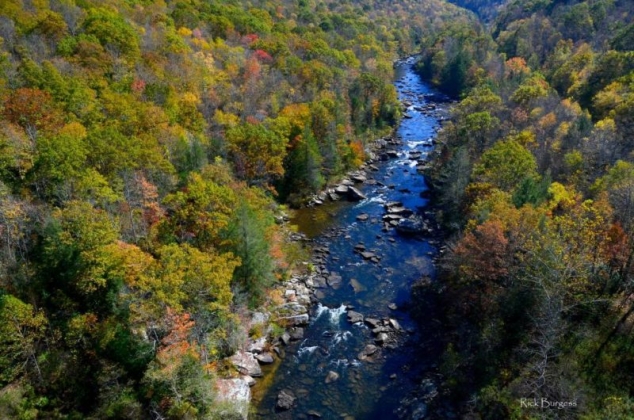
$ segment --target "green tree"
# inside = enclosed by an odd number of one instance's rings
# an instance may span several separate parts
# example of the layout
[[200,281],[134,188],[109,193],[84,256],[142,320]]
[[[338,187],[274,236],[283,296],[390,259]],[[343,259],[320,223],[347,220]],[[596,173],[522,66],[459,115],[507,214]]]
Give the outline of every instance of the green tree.
[[266,289],[271,286],[274,279],[273,262],[270,253],[270,245],[266,235],[267,221],[264,216],[249,205],[246,201],[242,200],[238,204],[226,234],[229,241],[228,249],[232,251],[234,255],[240,259],[240,266],[235,269],[233,283],[238,293],[244,293],[250,306],[255,307],[262,301]]
[[524,178],[538,178],[537,165],[534,157],[531,152],[514,140],[506,140],[497,143],[483,154],[480,161],[474,168],[473,175],[484,182],[488,182],[496,186],[504,191],[513,191]]
[[35,309],[30,305],[9,294],[0,296],[0,382],[4,384],[10,383],[20,375],[32,371],[41,379],[41,371],[38,360],[39,347],[44,341],[48,325],[48,321],[43,313]]

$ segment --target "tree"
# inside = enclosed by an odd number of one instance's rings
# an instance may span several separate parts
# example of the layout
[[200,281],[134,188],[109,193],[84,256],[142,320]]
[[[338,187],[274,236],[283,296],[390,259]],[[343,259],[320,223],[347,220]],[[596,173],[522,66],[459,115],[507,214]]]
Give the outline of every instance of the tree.
[[228,226],[231,216],[234,212],[237,200],[234,191],[228,186],[219,184],[210,179],[206,179],[198,173],[191,173],[186,186],[183,190],[170,194],[165,197],[164,203],[168,210],[169,217],[161,223],[160,230],[167,243],[173,240],[183,243],[191,242],[201,249],[205,250],[221,243],[221,233]]
[[505,191],[510,191],[514,190],[522,179],[527,178],[537,178],[537,165],[534,157],[531,152],[514,140],[506,140],[497,143],[483,154],[480,161],[474,168],[473,174],[484,182],[489,182],[501,189]]
[[278,178],[284,174],[283,162],[286,152],[286,140],[275,132],[268,129],[263,125],[248,122],[228,129],[226,133],[228,148],[232,158],[237,175],[252,185],[265,185]]
[[53,102],[50,94],[39,89],[21,88],[12,92],[7,99],[4,104],[3,114],[7,120],[22,127],[26,132],[33,143],[34,148],[39,131],[52,132],[61,127],[63,120],[59,111]]
[[41,311],[37,311],[30,305],[11,295],[1,295],[0,300],[0,381],[4,384],[12,382],[22,374],[27,373],[32,369],[37,375],[38,380],[42,380],[42,374],[38,360],[39,347],[44,340],[48,325],[47,319]]
[[238,205],[227,231],[228,247],[240,260],[240,265],[234,272],[233,282],[237,294],[244,293],[250,306],[255,307],[262,302],[265,290],[271,285],[274,279],[273,272],[273,263],[270,253],[270,246],[266,236],[266,221],[243,199]]

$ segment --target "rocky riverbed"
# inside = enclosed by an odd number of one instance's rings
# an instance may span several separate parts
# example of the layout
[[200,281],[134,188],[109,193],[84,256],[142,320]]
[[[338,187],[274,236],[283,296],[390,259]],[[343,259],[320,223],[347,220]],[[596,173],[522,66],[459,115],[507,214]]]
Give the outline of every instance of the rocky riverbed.
[[359,170],[312,198],[307,209],[299,211],[291,223],[299,225],[299,232],[289,239],[303,242],[313,250],[306,274],[293,277],[280,290],[284,301],[266,313],[253,314],[252,324],[273,322],[288,327],[277,339],[267,341],[265,336],[250,341],[249,345],[230,359],[243,376],[228,384],[224,394],[246,398],[245,391],[261,375],[265,375],[266,390],[255,402],[255,418],[272,419],[330,418],[335,419],[377,419],[395,415],[404,418],[425,418],[435,387],[432,373],[437,362],[433,357],[425,358],[426,339],[410,319],[407,310],[411,285],[423,276],[434,276],[433,258],[439,254],[438,228],[432,211],[427,208],[428,189],[421,174],[434,150],[435,136],[447,114],[445,98],[432,91],[414,74],[411,61],[398,63],[399,78],[396,83],[405,113],[410,118],[405,118],[394,135],[377,140],[369,152],[370,158]]

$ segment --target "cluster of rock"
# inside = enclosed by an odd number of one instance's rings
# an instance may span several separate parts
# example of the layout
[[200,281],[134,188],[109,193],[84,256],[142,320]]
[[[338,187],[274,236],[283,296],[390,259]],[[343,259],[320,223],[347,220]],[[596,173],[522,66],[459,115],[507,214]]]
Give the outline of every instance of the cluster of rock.
[[398,336],[406,333],[397,320],[393,318],[384,318],[366,317],[362,314],[351,309],[347,311],[347,321],[354,324],[362,323],[368,326],[372,333],[374,338],[374,343],[367,345],[363,351],[358,354],[359,361],[373,361],[380,357],[380,347],[391,348],[396,348],[398,344]]
[[[229,418],[247,419],[249,403],[251,398],[250,387],[256,383],[256,379],[263,376],[262,366],[272,364],[279,358],[284,357],[284,347],[294,341],[304,339],[304,328],[309,322],[309,309],[314,302],[312,275],[293,277],[282,286],[283,303],[274,307],[268,312],[256,312],[251,315],[249,328],[259,327],[264,331],[261,337],[251,338],[245,346],[228,359],[236,369],[240,376],[236,378],[216,380],[217,401],[226,402],[228,407],[225,414]],[[274,339],[270,338],[270,321],[286,326],[287,330],[282,336]],[[293,405],[294,397],[291,392],[280,399],[280,405],[289,407]]]
[[386,186],[372,177],[372,173],[380,169],[374,164],[378,161],[385,161],[400,156],[395,148],[401,145],[401,141],[391,136],[387,136],[376,140],[371,147],[372,150],[368,153],[368,160],[356,171],[351,172],[337,184],[313,196],[308,202],[308,206],[318,206],[323,204],[327,201],[338,201],[344,199],[354,202],[368,198],[356,187],[361,184]]

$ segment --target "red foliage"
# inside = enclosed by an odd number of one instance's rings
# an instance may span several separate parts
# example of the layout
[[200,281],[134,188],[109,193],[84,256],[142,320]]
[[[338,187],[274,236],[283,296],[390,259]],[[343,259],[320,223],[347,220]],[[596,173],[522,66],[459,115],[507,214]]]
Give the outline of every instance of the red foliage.
[[63,118],[59,109],[56,108],[51,95],[47,92],[37,89],[25,88],[21,88],[12,92],[4,103],[3,115],[9,121],[24,128],[29,136],[34,138],[39,130],[49,131],[53,131],[60,128],[63,124]]
[[141,79],[135,78],[133,82],[131,84],[131,90],[136,93],[141,93],[145,90],[146,85],[145,81]]
[[255,51],[255,57],[261,62],[267,64],[273,63],[273,59],[271,55],[265,51],[260,49],[259,49]]
[[259,36],[256,34],[248,34],[244,36],[243,36],[241,40],[244,45],[248,46],[255,42],[259,39]]

